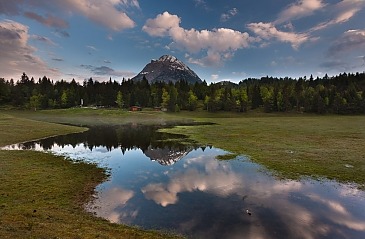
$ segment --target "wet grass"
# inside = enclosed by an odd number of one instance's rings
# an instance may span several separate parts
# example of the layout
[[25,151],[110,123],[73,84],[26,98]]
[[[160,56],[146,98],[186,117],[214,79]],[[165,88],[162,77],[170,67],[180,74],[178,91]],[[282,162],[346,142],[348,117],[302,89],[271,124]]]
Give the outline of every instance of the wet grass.
[[[102,182],[106,177],[105,171],[93,165],[80,162],[74,163],[61,157],[34,151],[0,151],[0,238],[135,238],[173,238],[177,236],[151,231],[144,231],[134,227],[112,224],[103,219],[97,218],[83,209],[83,205],[91,199],[95,186]],[[85,130],[80,128],[24,119],[8,115],[0,112],[0,146],[28,140],[40,138],[57,134],[62,134]]]

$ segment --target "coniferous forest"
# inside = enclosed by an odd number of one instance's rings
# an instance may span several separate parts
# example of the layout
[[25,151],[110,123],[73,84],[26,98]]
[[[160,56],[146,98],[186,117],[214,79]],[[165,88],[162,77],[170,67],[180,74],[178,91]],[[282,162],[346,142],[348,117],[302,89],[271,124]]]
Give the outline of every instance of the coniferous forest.
[[251,78],[243,80],[237,84],[229,82],[221,82],[208,84],[204,81],[200,83],[190,84],[183,79],[173,83],[158,82],[150,83],[145,79],[136,82],[124,79],[121,83],[110,80],[103,82],[95,81],[91,78],[81,84],[73,80],[69,82],[63,80],[59,81],[53,81],[45,76],[36,80],[23,73],[19,80],[7,80],[0,78],[0,106],[27,109],[48,109],[86,106],[105,107],[115,107],[128,109],[132,106],[147,107],[151,108],[160,107],[169,111],[190,110],[206,110],[211,112],[224,111],[247,112],[261,107],[265,112],[288,112],[292,111],[316,113],[321,114],[327,113],[340,114],[365,114],[365,73],[345,73],[330,77],[326,75],[322,78],[304,77],[299,79],[266,77],[259,79]]

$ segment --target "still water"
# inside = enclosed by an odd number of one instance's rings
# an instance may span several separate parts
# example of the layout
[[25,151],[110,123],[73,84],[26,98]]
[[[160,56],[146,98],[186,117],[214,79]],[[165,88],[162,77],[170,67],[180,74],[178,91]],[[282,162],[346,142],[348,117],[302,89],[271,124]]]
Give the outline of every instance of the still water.
[[97,194],[95,200],[86,205],[87,210],[112,222],[140,226],[147,229],[160,229],[180,233],[192,238],[365,238],[365,192],[357,189],[353,186],[340,184],[332,181],[316,181],[307,179],[299,181],[279,180],[273,177],[261,166],[252,162],[246,156],[239,156],[235,159],[227,161],[216,160],[216,156],[228,152],[212,147],[185,146],[182,136],[170,135],[156,132],[157,127],[137,126],[130,125],[122,127],[103,127],[93,128],[84,133],[55,137],[39,141],[10,146],[7,149],[29,149],[45,151],[66,156],[74,160],[85,160],[107,168],[111,175],[108,181],[101,184],[96,188]]

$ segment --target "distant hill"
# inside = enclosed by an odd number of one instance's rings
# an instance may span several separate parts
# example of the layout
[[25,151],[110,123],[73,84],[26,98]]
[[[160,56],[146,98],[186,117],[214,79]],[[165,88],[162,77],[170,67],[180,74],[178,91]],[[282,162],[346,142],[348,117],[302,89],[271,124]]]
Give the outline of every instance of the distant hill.
[[198,75],[181,61],[175,57],[170,55],[163,55],[157,60],[153,60],[145,66],[141,72],[130,80],[136,81],[140,81],[145,77],[150,83],[155,82],[170,82],[170,81],[174,83],[182,79],[186,80],[189,83],[202,82]]

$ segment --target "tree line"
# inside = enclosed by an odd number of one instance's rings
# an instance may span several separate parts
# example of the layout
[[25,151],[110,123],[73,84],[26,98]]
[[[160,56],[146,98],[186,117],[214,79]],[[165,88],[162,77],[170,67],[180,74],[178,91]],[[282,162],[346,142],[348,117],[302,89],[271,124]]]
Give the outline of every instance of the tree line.
[[206,110],[211,112],[222,111],[230,111],[245,112],[256,109],[261,108],[266,112],[282,112],[295,111],[316,113],[355,114],[365,113],[365,73],[344,73],[331,77],[326,74],[323,78],[303,77],[298,79],[286,78],[263,77],[259,79],[251,78],[243,80],[237,84],[229,82],[212,83],[208,85],[206,81],[190,84],[183,79],[173,83],[158,82],[150,83],[145,79],[136,82],[124,79],[120,82],[110,80],[103,82],[99,82],[90,78],[81,84],[73,80],[69,82],[63,80],[55,82],[45,76],[35,81],[33,77],[29,78],[25,73],[17,81],[0,78],[0,105],[19,108],[40,109],[68,108],[78,106],[94,106],[128,108],[132,106],[147,107],[151,108],[158,107],[169,111],[190,110]]

